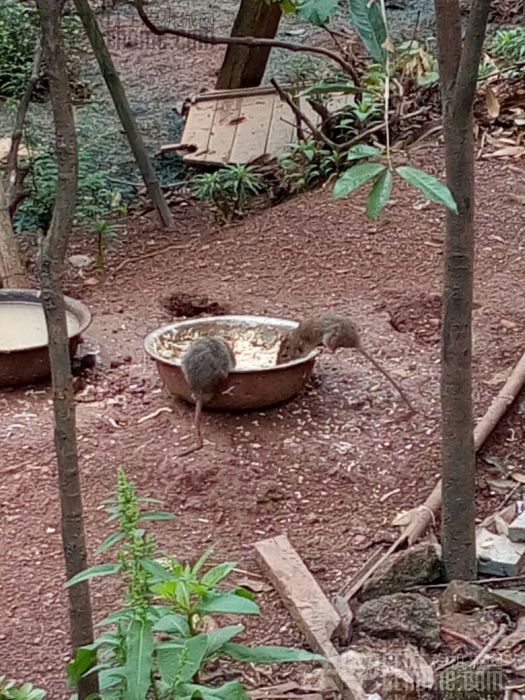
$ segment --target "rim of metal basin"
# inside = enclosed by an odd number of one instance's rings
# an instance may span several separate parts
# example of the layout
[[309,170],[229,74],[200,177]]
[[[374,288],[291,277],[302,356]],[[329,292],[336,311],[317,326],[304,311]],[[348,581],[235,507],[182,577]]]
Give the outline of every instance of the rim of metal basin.
[[[78,323],[79,328],[68,333],[68,339],[74,338],[81,335],[90,325],[92,321],[92,315],[88,307],[80,301],[64,295],[66,310],[74,315]],[[24,289],[0,289],[0,304],[6,302],[36,304],[42,305],[40,290]],[[10,354],[49,347],[47,342],[34,345],[29,345],[17,350],[0,351],[0,354]]]
[[[229,322],[233,324],[256,324],[285,329],[295,329],[300,324],[296,321],[274,317],[247,315],[225,315],[223,316],[209,316],[197,319],[189,319],[168,324],[157,329],[148,334],[144,341],[144,347],[147,354],[155,360],[172,366],[181,367],[181,360],[165,358],[157,353],[154,348],[154,342],[161,336],[170,331],[176,330],[185,326],[196,326],[210,323],[215,321],[220,322]],[[269,372],[276,371],[302,364],[318,356],[320,351],[316,349],[307,355],[292,361],[270,367],[255,367],[233,370],[231,374],[238,374],[258,372]]]

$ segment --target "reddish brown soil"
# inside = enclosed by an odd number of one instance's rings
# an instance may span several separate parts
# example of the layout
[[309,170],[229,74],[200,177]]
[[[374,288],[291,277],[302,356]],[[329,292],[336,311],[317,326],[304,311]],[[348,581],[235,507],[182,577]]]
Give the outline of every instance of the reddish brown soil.
[[[243,569],[257,572],[252,545],[258,539],[285,532],[328,593],[335,593],[370,554],[374,543],[392,535],[388,525],[395,514],[422,501],[435,482],[439,467],[439,348],[436,344],[442,256],[442,212],[433,205],[416,212],[412,196],[401,185],[381,222],[370,225],[360,212],[359,198],[335,203],[325,191],[307,194],[222,229],[213,226],[208,215],[191,206],[174,208],[176,231],[160,231],[153,215],[128,221],[126,232],[113,246],[105,274],[68,270],[67,292],[89,304],[95,317],[85,339],[100,346],[105,363],[77,396],[78,435],[89,551],[93,551],[107,531],[100,503],[113,492],[116,466],[123,465],[142,493],[161,498],[177,519],[157,529],[160,544],[183,558],[192,558],[212,544],[218,558],[235,558]],[[204,296],[236,313],[256,313],[295,318],[313,309],[334,308],[348,313],[359,322],[367,346],[401,382],[419,410],[415,419],[404,421],[404,409],[381,376],[351,351],[320,359],[313,382],[301,396],[282,407],[244,415],[204,414],[205,448],[183,462],[175,456],[191,436],[192,410],[165,395],[154,365],[143,355],[144,334],[170,319],[160,300],[171,294],[188,294],[201,303]],[[0,673],[30,678],[48,689],[52,698],[63,698],[63,663],[68,657],[67,618],[52,430],[51,393],[46,386],[2,392],[0,427],[2,451],[0,559],[2,598],[0,633]],[[480,416],[523,351],[525,251],[523,207],[507,200],[517,175],[502,164],[479,162],[474,376],[476,415]],[[250,641],[304,643],[274,591],[261,593],[263,620],[249,622]],[[525,470],[522,419],[516,406],[488,442],[485,452]],[[94,583],[92,590],[97,617],[115,601],[110,583]],[[480,460],[480,516],[499,502],[501,495],[491,499],[485,481],[490,469]],[[167,405],[174,411],[138,425],[138,418]],[[82,235],[76,236],[71,252],[91,252]],[[196,474],[194,486],[180,478],[185,464]],[[429,164],[441,156],[436,148],[425,155]]]

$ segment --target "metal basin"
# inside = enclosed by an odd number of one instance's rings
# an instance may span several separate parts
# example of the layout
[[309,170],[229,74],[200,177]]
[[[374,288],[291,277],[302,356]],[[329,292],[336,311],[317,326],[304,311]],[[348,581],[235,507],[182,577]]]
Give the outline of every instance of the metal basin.
[[[255,338],[260,347],[277,350],[277,342],[284,332],[297,327],[297,322],[278,318],[254,316],[216,316],[173,323],[151,332],[145,339],[145,351],[156,361],[157,369],[167,388],[171,393],[191,403],[193,399],[181,369],[181,358],[183,350],[172,357],[166,357],[162,351],[162,344],[167,338],[176,344],[178,340],[187,343],[203,335],[229,340],[237,352],[237,346],[249,337]],[[253,366],[246,366],[246,361],[232,372],[224,391],[207,404],[209,408],[221,410],[245,410],[262,408],[278,404],[293,398],[300,392],[311,375],[318,353],[317,349],[305,357],[277,366],[257,366],[257,356],[255,352]],[[268,363],[268,352],[264,364]]]
[[[0,386],[13,386],[34,383],[49,378],[50,370],[47,342],[33,345],[28,345],[16,350],[8,351],[0,350]],[[91,314],[85,305],[69,297],[65,297],[66,310],[75,320],[75,328],[69,332],[69,345],[71,357],[74,355],[82,333],[87,329],[91,322]],[[9,289],[0,291],[0,306],[6,304],[24,304],[42,306],[40,299],[40,292],[36,290],[20,290]]]

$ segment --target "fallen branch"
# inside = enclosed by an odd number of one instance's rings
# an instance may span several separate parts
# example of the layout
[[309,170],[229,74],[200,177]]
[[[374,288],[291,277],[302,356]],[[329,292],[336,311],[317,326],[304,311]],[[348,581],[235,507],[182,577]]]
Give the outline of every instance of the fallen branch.
[[[407,542],[410,546],[420,538],[435,519],[435,514],[440,510],[442,501],[442,483],[440,479],[424,503],[406,514],[408,523],[397,539],[378,560],[375,554],[371,561],[366,565],[362,574],[351,583],[344,597],[347,601],[357,594],[362,587],[389,556]],[[497,395],[474,430],[474,443],[477,452],[514,401],[525,383],[525,353],[524,353],[502,389]]]
[[350,76],[354,75],[354,67],[336,52],[328,49],[307,44],[298,44],[269,38],[243,37],[232,37],[214,36],[175,28],[156,25],[145,12],[142,0],[132,0],[140,18],[147,28],[156,35],[172,35],[192,40],[201,43],[213,45],[238,45],[250,47],[260,47],[279,48],[290,51],[316,54],[328,58],[336,63]]
[[498,632],[492,637],[480,651],[471,664],[471,668],[477,668],[490,652],[506,634],[508,630],[507,625],[501,624],[499,628]]
[[172,409],[169,407],[160,407],[159,409],[138,419],[137,423],[140,424],[149,420],[153,419],[166,412],[172,413]]
[[441,627],[441,633],[449,636],[459,641],[463,642],[477,650],[479,652],[481,652],[483,648],[481,644],[475,640],[467,636],[452,629],[445,627]]
[[172,244],[162,249],[148,252],[138,256],[125,259],[119,264],[111,271],[113,275],[120,271],[123,267],[129,264],[139,262],[148,258],[163,254],[170,251],[175,249],[182,250],[190,247],[190,244],[183,245],[179,244]]
[[[474,443],[477,452],[519,394],[525,383],[525,353],[524,353],[502,389],[497,395],[474,430]],[[442,502],[441,485],[440,479],[423,505],[413,510],[410,516],[410,521],[402,533],[403,539],[412,545],[424,533],[432,521],[433,515],[439,511]]]

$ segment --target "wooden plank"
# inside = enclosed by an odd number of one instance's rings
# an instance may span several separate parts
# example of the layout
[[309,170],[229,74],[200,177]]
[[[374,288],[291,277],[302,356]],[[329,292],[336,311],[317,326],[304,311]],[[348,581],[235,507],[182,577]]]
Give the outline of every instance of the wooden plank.
[[273,107],[273,97],[269,95],[243,98],[239,116],[243,121],[239,122],[235,135],[230,157],[230,163],[245,163],[264,154],[268,132],[271,123]]
[[238,125],[237,121],[240,116],[240,111],[242,104],[242,98],[222,100],[218,102],[208,144],[208,151],[206,155],[206,162],[217,164],[226,164],[230,162],[230,155]]
[[349,673],[331,641],[332,634],[339,624],[340,617],[324,594],[317,582],[287,538],[283,535],[259,542],[254,545],[260,564],[281,596],[285,605],[305,636],[312,649],[326,657],[345,700],[365,700],[366,695],[355,677]]
[[294,116],[288,105],[281,100],[277,94],[274,95],[272,117],[265,146],[265,152],[275,157],[287,150],[288,145],[297,141]]
[[183,158],[183,160],[192,158],[192,160],[204,160],[206,156],[197,156],[197,154],[206,153],[210,137],[210,131],[212,126],[217,104],[214,102],[196,104],[191,107],[186,120],[181,140],[181,143],[185,145],[196,145],[197,151]]
[[337,94],[330,95],[326,103],[326,105],[330,112],[335,112],[345,107],[354,103],[355,99],[354,95],[348,94],[339,93]]

